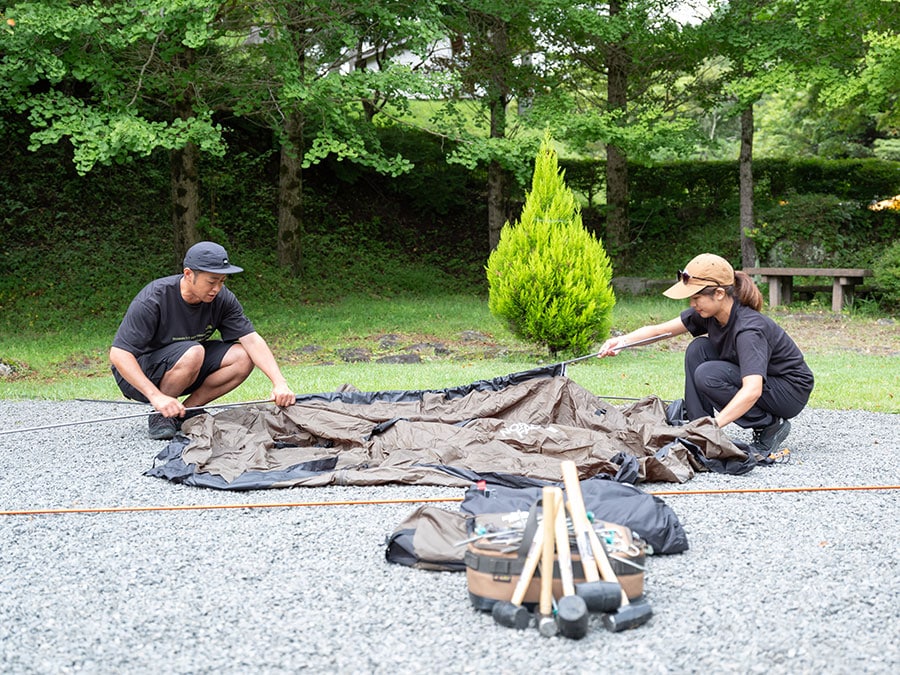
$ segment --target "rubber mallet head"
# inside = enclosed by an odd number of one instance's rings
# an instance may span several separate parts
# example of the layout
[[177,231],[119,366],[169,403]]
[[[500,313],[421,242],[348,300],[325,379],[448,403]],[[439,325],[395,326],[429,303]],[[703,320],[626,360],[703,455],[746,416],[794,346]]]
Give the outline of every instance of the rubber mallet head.
[[523,629],[527,628],[531,621],[531,613],[522,605],[517,605],[507,601],[497,601],[492,608],[492,615],[495,622],[504,626],[517,629]]
[[560,635],[570,639],[581,639],[587,634],[589,627],[589,611],[583,599],[576,595],[568,595],[560,598],[557,604],[557,624]]
[[651,618],[653,613],[651,605],[645,601],[635,601],[621,607],[615,612],[604,615],[602,619],[604,625],[606,629],[612,632],[618,632],[638,627],[644,624]]
[[542,553],[545,530],[545,523],[541,521],[535,531],[526,556],[520,576],[513,591],[510,601],[499,601],[492,606],[492,615],[496,623],[508,627],[519,629],[524,629],[530,624],[531,615],[526,608],[522,606],[526,592],[532,580]]
[[575,594],[583,600],[588,610],[593,613],[607,613],[616,611],[620,607],[622,594],[620,584],[615,582],[595,581],[575,584]]

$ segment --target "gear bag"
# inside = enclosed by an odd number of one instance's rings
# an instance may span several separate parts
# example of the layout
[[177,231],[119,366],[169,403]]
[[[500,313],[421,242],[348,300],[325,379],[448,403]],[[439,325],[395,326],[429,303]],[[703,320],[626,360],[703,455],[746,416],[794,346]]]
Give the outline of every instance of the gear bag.
[[[474,535],[474,520],[478,515],[527,511],[541,496],[541,487],[517,488],[479,483],[467,490],[458,512],[432,506],[421,506],[400,523],[386,538],[386,561],[418,568],[449,571],[466,571],[466,546],[455,544]],[[599,520],[620,525],[638,536],[646,545],[648,554],[673,554],[688,550],[688,541],[682,525],[675,514],[662,499],[643,492],[634,486],[596,478],[581,481],[586,508]]]
[[[534,536],[536,517],[534,508],[530,512],[492,513],[474,517],[474,531],[481,534],[470,538],[464,557],[466,569],[469,599],[474,608],[489,612],[497,601],[509,601],[519,580],[527,553]],[[594,530],[607,549],[611,565],[621,586],[631,601],[643,595],[646,544],[628,529],[620,525],[595,520]],[[574,534],[569,534],[574,582],[578,584],[586,581]],[[540,595],[541,572],[537,569],[524,596],[523,604],[537,603]],[[563,593],[558,562],[553,567],[553,597],[560,597]]]

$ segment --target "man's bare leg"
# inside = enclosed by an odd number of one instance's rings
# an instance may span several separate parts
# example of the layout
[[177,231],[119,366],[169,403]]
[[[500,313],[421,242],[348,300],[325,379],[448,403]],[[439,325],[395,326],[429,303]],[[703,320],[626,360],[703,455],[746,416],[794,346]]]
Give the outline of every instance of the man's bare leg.
[[[253,364],[243,347],[239,343],[230,347],[222,361],[219,369],[206,378],[199,388],[187,397],[183,402],[186,407],[200,407],[233,390],[246,380],[253,369]],[[195,375],[191,382],[197,379]],[[185,387],[190,386],[190,381]]]
[[187,350],[171,369],[166,372],[159,385],[160,391],[169,396],[177,398],[196,380],[202,366],[205,355],[205,351],[202,346],[196,345]]
[[[165,373],[159,385],[159,389],[162,393],[177,399],[185,389],[196,380],[201,368],[205,354],[204,347],[197,345],[188,349],[169,371]],[[156,440],[168,440],[173,438],[178,429],[179,419],[165,418],[159,413],[149,416],[148,421],[149,438]]]

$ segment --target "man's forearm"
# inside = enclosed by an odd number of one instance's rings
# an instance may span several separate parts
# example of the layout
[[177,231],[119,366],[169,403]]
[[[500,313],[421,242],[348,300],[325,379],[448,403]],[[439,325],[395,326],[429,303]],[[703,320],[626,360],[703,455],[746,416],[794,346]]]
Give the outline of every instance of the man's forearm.
[[254,365],[262,371],[268,378],[272,382],[273,386],[287,386],[287,382],[283,375],[271,350],[266,342],[258,333],[253,333],[240,339],[240,343],[244,348]]
[[124,379],[147,398],[148,402],[162,393],[157,387],[144,373],[134,355],[127,351],[113,346],[110,351],[110,362]]

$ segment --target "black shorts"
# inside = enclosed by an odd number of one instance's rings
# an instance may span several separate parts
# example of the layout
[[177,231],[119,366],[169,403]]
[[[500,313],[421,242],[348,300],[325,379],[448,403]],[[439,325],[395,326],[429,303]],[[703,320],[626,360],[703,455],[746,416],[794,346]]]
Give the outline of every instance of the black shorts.
[[[211,340],[204,342],[185,341],[173,343],[153,352],[149,352],[137,358],[138,363],[146,376],[158,387],[165,374],[181,359],[188,349],[197,345],[204,347],[205,351],[204,360],[197,378],[181,395],[190,394],[202,385],[206,378],[219,369],[226,353],[236,343]],[[122,393],[129,399],[144,402],[149,402],[146,397],[123,378],[114,367],[113,374]]]

